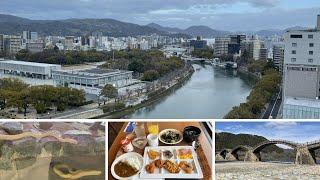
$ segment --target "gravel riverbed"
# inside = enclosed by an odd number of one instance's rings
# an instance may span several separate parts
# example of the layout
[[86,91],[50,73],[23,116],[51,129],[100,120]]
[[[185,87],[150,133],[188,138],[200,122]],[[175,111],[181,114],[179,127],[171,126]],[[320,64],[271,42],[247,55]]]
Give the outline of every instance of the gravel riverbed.
[[312,166],[308,165],[283,164],[279,163],[259,162],[255,163],[235,162],[230,162],[226,163],[217,163],[215,167],[216,169],[216,180],[230,180],[234,179],[241,180],[289,180],[316,180],[320,179],[320,165],[316,165]]

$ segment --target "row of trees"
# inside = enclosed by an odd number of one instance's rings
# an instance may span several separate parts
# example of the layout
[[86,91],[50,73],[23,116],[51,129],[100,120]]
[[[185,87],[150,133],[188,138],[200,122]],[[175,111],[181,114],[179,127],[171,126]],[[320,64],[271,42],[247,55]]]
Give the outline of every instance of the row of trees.
[[54,50],[50,49],[52,50],[45,50],[42,52],[35,53],[31,53],[27,50],[23,50],[19,51],[16,55],[16,59],[26,61],[44,63],[57,64],[66,65],[81,64],[87,62],[98,62],[105,61],[109,58],[109,54],[107,53],[102,52],[98,52],[94,50],[88,51],[64,51]]
[[138,75],[142,74],[141,79],[147,81],[152,81],[164,76],[171,72],[184,67],[185,64],[183,60],[177,57],[166,58],[161,51],[157,50],[148,50],[144,51],[138,50],[131,50],[127,51],[116,51],[114,54],[114,59],[110,57],[102,67],[114,69],[123,69],[133,71]]
[[200,58],[213,59],[214,57],[214,50],[209,48],[204,49],[194,50],[191,55],[194,57]]
[[184,66],[184,61],[177,57],[166,58],[161,51],[152,49],[153,50],[126,50],[106,52],[98,52],[94,50],[88,51],[70,51],[48,50],[44,50],[43,52],[35,53],[31,53],[26,50],[22,50],[17,53],[16,58],[19,60],[34,62],[55,64],[68,65],[78,64],[82,64],[86,62],[107,62],[101,67],[113,69],[129,70],[133,71],[138,75],[142,74],[142,80],[151,81],[163,76],[175,70]]
[[1,109],[8,108],[18,108],[19,112],[23,112],[26,113],[27,109],[31,106],[36,109],[37,113],[41,114],[46,112],[49,108],[55,108],[59,111],[63,111],[68,107],[77,107],[83,105],[85,102],[85,96],[84,92],[79,90],[65,87],[55,87],[47,85],[35,86],[29,86],[20,80],[11,78],[4,78],[0,80],[0,105]]
[[246,119],[259,118],[262,111],[265,107],[265,106],[271,99],[274,93],[275,94],[279,89],[279,84],[281,80],[281,78],[279,74],[276,70],[272,69],[268,69],[263,72],[263,76],[262,77],[256,84],[248,97],[247,96],[247,100],[245,103],[241,103],[240,106],[233,107],[232,111],[231,111],[224,117],[227,119]]

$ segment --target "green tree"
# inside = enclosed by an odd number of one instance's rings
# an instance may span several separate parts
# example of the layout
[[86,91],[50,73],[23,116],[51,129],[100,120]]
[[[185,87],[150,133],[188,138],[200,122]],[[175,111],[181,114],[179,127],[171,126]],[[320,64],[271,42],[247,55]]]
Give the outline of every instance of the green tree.
[[158,72],[159,71],[154,70],[150,70],[145,72],[144,73],[141,79],[143,81],[152,81],[157,80],[160,76]]
[[[101,91],[101,95],[109,99],[110,99],[114,98],[116,102],[116,98],[118,97],[118,92],[117,88],[110,84],[106,84]],[[105,100],[104,103],[105,105]]]

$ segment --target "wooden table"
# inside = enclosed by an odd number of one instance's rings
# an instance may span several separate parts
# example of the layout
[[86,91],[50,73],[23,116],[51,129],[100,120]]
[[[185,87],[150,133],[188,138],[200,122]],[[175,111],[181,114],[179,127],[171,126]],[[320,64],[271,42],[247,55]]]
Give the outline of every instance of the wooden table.
[[[183,132],[183,129],[187,126],[194,126],[199,127],[202,131],[201,135],[199,137],[199,141],[201,145],[200,148],[198,148],[196,152],[198,155],[199,162],[203,172],[204,179],[208,179],[208,180],[212,179],[212,149],[211,144],[208,139],[203,132],[205,131],[204,127],[202,126],[200,122],[159,122],[159,132],[164,129],[176,129],[182,132]],[[127,134],[123,131],[127,125],[127,123],[125,123],[114,141],[112,145],[109,149],[108,156],[108,179],[114,179],[111,174],[111,167],[112,163],[119,155],[123,154],[120,143],[121,140],[125,138]],[[183,141],[180,143],[176,145],[180,146],[190,145]],[[136,147],[134,151],[139,153],[143,155],[143,150],[139,150]],[[165,144],[163,144],[159,142],[159,146],[161,146]],[[147,127],[145,127],[146,130],[147,132]],[[146,126],[147,122],[145,125]]]

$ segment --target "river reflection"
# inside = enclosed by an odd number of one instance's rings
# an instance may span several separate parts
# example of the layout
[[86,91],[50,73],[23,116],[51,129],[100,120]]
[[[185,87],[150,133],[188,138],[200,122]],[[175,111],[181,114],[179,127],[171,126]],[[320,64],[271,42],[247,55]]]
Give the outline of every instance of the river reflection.
[[250,92],[254,81],[251,78],[241,75],[235,71],[226,70],[208,65],[193,64],[195,70],[196,70],[190,79],[185,82],[183,86],[174,90],[167,96],[147,107],[141,108],[129,116],[129,118],[140,119],[158,119],[156,118],[170,119],[174,118],[181,119],[191,119],[195,118],[197,119],[222,118],[235,106],[245,101]]

